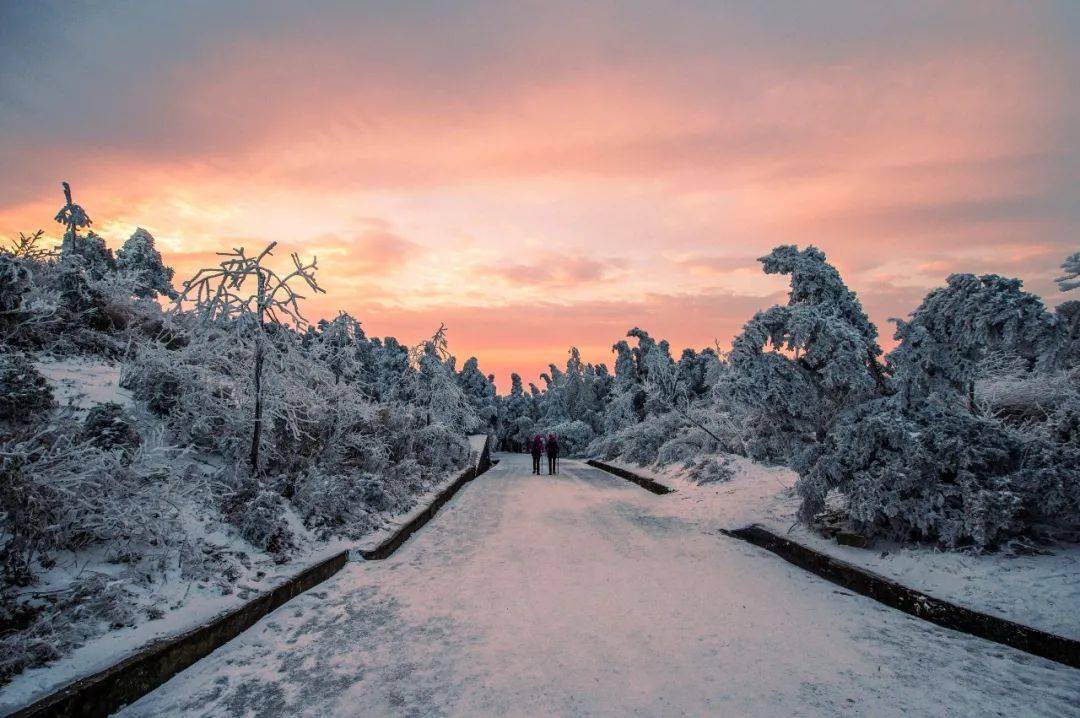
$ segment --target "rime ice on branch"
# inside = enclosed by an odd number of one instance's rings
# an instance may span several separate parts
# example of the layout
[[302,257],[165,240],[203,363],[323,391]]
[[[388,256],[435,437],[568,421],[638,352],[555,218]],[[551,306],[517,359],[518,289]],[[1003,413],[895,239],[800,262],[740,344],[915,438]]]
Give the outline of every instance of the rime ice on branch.
[[66,258],[70,256],[75,247],[78,229],[90,226],[93,222],[83,208],[73,202],[70,185],[65,181],[62,185],[66,203],[59,211],[55,217],[56,222],[65,225],[66,229],[62,245],[62,255]]
[[294,289],[292,283],[301,281],[317,294],[325,292],[314,280],[318,262],[314,257],[310,264],[304,264],[296,253],[290,254],[294,270],[282,276],[262,263],[271,254],[277,242],[269,245],[257,255],[248,257],[242,247],[218,255],[225,257],[218,267],[200,269],[192,279],[185,282],[175,304],[179,311],[188,303],[203,322],[232,321],[247,329],[255,331],[253,428],[249,462],[253,473],[259,473],[259,453],[262,425],[262,378],[267,344],[266,330],[267,324],[292,324],[299,328],[307,324],[300,312],[299,300],[305,298]]

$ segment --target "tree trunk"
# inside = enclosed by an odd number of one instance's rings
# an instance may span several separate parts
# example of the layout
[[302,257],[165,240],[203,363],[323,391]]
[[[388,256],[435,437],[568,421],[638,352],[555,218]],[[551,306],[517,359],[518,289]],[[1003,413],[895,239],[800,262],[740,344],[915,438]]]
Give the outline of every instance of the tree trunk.
[[250,454],[251,469],[254,475],[259,475],[259,451],[261,439],[262,419],[262,391],[261,380],[264,358],[264,305],[266,281],[261,270],[258,275],[258,282],[257,305],[256,309],[258,324],[255,341],[254,374],[254,414],[252,444]]
[[877,359],[872,350],[868,349],[867,353],[868,365],[875,380],[879,393],[884,396],[890,396],[893,392],[889,387],[886,381],[883,368]]
[[259,471],[259,451],[261,439],[262,413],[261,377],[263,368],[263,349],[262,336],[256,338],[256,346],[254,366],[254,391],[255,397],[253,431],[250,458],[252,472],[257,475]]

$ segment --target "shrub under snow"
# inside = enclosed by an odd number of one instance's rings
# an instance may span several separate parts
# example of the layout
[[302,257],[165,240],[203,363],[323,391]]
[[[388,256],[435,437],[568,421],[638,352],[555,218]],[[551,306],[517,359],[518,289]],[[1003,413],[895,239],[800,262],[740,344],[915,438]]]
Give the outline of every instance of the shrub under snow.
[[1003,539],[1043,526],[1076,524],[1080,506],[1080,451],[1077,447],[1050,442],[1004,426],[994,420],[975,416],[934,399],[917,412],[905,412],[892,401],[884,400],[858,408],[838,426],[813,455],[798,487],[805,499],[804,518],[811,519],[823,505],[823,498],[829,487],[841,490],[847,497],[847,513],[860,531],[906,540],[932,541],[951,547],[971,544],[991,548]]
[[46,380],[37,370],[27,357],[18,353],[2,352],[0,356],[0,421],[12,423],[29,423],[54,407],[56,403],[51,389]]
[[104,450],[118,449],[130,453],[141,444],[141,439],[133,420],[123,406],[109,401],[91,408],[84,419],[81,433],[83,439]]

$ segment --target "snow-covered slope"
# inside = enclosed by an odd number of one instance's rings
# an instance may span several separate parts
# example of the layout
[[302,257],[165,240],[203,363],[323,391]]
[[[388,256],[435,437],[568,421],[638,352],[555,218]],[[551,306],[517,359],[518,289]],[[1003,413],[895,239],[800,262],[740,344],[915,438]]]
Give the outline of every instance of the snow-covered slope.
[[[178,530],[183,538],[181,549],[162,550],[160,557],[142,556],[135,562],[117,560],[115,546],[93,545],[79,550],[56,552],[51,568],[36,571],[34,583],[18,594],[51,613],[50,632],[35,637],[54,644],[61,657],[41,666],[24,670],[0,688],[0,713],[15,710],[79,678],[101,671],[157,639],[178,635],[239,606],[342,549],[374,545],[417,512],[461,472],[455,469],[415,498],[415,506],[401,515],[389,510],[376,516],[370,533],[354,540],[322,537],[307,528],[292,503],[284,503],[284,518],[294,543],[287,555],[266,553],[244,539],[237,527],[225,520],[217,506],[177,495],[179,518]],[[117,402],[133,410],[148,432],[157,429],[155,419],[134,405],[129,392],[119,386],[120,366],[103,360],[83,358],[43,359],[34,364],[49,382],[60,406],[73,408],[80,415],[101,402]],[[71,609],[52,610],[49,597],[68,593],[87,579],[108,586],[115,600],[100,609],[80,605]],[[220,468],[220,457],[181,454],[171,468],[181,477],[190,464],[211,472]],[[60,640],[82,644],[72,650],[60,644]],[[475,460],[486,437],[480,435]]]

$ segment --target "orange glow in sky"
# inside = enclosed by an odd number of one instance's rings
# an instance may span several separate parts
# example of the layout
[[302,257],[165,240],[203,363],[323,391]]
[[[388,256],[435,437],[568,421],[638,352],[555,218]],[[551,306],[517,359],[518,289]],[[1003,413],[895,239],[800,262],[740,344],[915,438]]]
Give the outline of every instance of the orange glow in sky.
[[151,231],[181,280],[225,248],[279,242],[283,267],[289,251],[318,255],[324,294],[307,303],[310,319],[349,310],[371,334],[415,342],[445,321],[459,361],[475,354],[504,390],[514,369],[530,380],[575,344],[589,361],[611,361],[610,346],[635,325],[670,340],[674,347],[724,345],[753,312],[781,300],[785,281],[762,275],[754,259],[778,244],[818,245],[837,264],[888,340],[887,317],[904,315],[952,271],[994,272],[1020,277],[1052,305],[1061,301],[1051,282],[1064,255],[1080,249],[1080,104],[1076,91],[1080,10],[1066,2],[1005,3],[984,0],[946,3],[677,4],[641,3],[296,4],[199,3],[116,8],[7,3],[0,20],[0,236],[42,229],[59,238],[60,180],[67,180],[107,241],[115,247],[139,225]]

